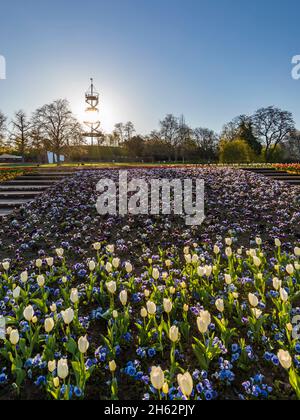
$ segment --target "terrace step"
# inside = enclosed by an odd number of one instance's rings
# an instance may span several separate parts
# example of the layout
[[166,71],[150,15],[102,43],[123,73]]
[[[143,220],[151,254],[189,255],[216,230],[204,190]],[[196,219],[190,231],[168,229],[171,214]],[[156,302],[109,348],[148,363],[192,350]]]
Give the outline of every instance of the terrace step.
[[63,177],[58,176],[54,175],[45,176],[37,175],[26,175],[16,178],[19,180],[39,181],[58,181],[62,179]]
[[30,199],[14,199],[16,200],[10,199],[1,199],[0,197],[0,208],[9,208],[13,209],[21,206],[33,200]]
[[15,192],[16,190],[16,192],[20,191],[21,192],[28,191],[33,192],[37,191],[41,191],[41,192],[47,189],[49,187],[46,185],[41,186],[35,185],[29,185],[31,186],[25,185],[11,186],[9,185],[7,186],[3,184],[0,184],[0,193],[3,192],[11,192],[9,191]]
[[3,217],[9,215],[11,213],[12,213],[13,210],[11,209],[4,208],[0,208],[0,217]]
[[31,186],[29,185],[40,186],[49,186],[58,182],[57,180],[40,180],[42,181],[36,180],[15,180],[11,181],[8,181],[3,184],[4,185],[12,185],[17,186],[22,185]]
[[41,194],[42,194],[43,191],[1,191],[0,189],[0,199],[5,198],[13,199],[26,198],[34,198]]

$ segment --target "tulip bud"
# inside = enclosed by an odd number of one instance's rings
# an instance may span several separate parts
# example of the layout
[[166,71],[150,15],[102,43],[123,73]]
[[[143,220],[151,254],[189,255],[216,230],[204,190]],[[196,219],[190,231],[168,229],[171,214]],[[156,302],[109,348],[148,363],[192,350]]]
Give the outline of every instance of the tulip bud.
[[63,257],[64,253],[64,249],[62,248],[58,248],[60,249],[56,249],[56,253],[58,257]]
[[152,276],[154,280],[158,280],[160,275],[159,270],[156,268],[154,268],[152,272]]
[[154,303],[150,301],[148,301],[147,304],[147,309],[149,314],[151,315],[155,315],[156,313],[157,308],[155,303]]
[[233,284],[232,283],[232,278],[230,274],[225,274],[225,281],[227,285]]
[[106,271],[109,273],[111,273],[113,269],[113,267],[111,263],[109,262],[107,262],[105,266]]
[[279,239],[275,239],[275,243],[276,247],[281,247],[281,241]]
[[55,388],[58,388],[60,385],[59,378],[57,377],[55,378],[53,378],[53,384]]
[[232,256],[233,254],[231,247],[227,247],[225,251],[225,253],[228,258]]
[[128,274],[132,273],[133,269],[132,264],[128,262],[126,262],[125,265],[125,269]]
[[28,273],[29,272],[26,271],[22,272],[20,278],[22,283],[26,283],[28,280]]
[[58,377],[63,380],[67,378],[69,374],[68,364],[67,360],[63,359],[59,359],[57,369]]
[[218,299],[215,304],[218,311],[222,313],[223,313],[225,308],[224,307],[224,303],[223,299]]
[[164,311],[168,314],[172,311],[173,305],[170,299],[164,299],[163,301]]
[[262,311],[256,308],[252,308],[252,312],[255,318],[258,319],[261,317],[262,313]]
[[278,358],[281,365],[284,369],[289,370],[292,366],[292,358],[289,352],[288,351],[280,350],[278,353]]
[[144,295],[147,299],[150,295],[150,291],[147,289],[145,289],[144,291]]
[[57,308],[56,304],[52,304],[50,307],[51,312],[53,312],[53,313],[57,311]]
[[38,318],[35,316],[33,317],[31,322],[34,324],[36,324],[38,322]]
[[49,361],[48,364],[48,369],[50,373],[53,373],[56,369],[56,362],[55,360],[53,361]]
[[108,253],[113,254],[115,250],[115,249],[114,245],[110,245],[106,246],[106,249]]
[[183,311],[186,312],[190,311],[189,310],[189,307],[186,303],[183,307]]
[[111,373],[114,373],[116,371],[117,367],[116,363],[113,359],[113,361],[110,361],[109,364],[109,368]]
[[169,333],[169,337],[172,342],[175,343],[179,341],[179,331],[178,327],[174,326],[173,325],[170,329]]
[[78,290],[74,288],[74,289],[71,290],[70,299],[73,304],[74,304],[78,303],[79,299]]
[[29,322],[31,322],[34,316],[34,310],[32,306],[31,305],[27,307],[26,307],[23,313],[24,318]]
[[290,265],[287,265],[286,270],[287,272],[291,277],[294,273],[294,268],[292,264],[288,264]]
[[176,291],[175,287],[170,287],[169,291],[170,289],[170,294],[173,295],[177,292]]
[[182,393],[187,397],[190,397],[193,391],[193,380],[191,375],[187,372],[183,375],[178,375],[177,380]]
[[44,288],[45,283],[45,279],[43,275],[39,275],[37,278],[37,280],[38,286],[42,288],[43,286]]
[[262,244],[262,239],[258,237],[256,239],[256,244],[259,246],[263,245]]
[[282,281],[275,277],[274,279],[273,277],[273,288],[277,291],[281,289],[282,285]]
[[260,267],[261,266],[261,262],[260,258],[259,258],[256,256],[254,256],[253,259],[254,264],[256,267]]
[[213,253],[217,255],[220,254],[220,248],[216,245],[215,244],[214,249],[213,251],[215,252]]
[[62,312],[62,316],[65,324],[67,325],[71,324],[74,318],[74,310],[71,308],[68,309]]
[[35,263],[35,264],[37,268],[41,268],[43,264],[43,261],[41,259],[37,259]]
[[116,269],[118,269],[120,265],[120,259],[118,258],[114,258],[112,261],[112,266]]
[[89,343],[86,336],[84,337],[80,337],[78,341],[78,348],[80,352],[80,353],[84,354],[88,351],[89,347]]
[[280,295],[281,299],[285,304],[288,300],[289,296],[285,289],[281,288],[280,291]]
[[89,269],[92,273],[94,271],[96,267],[96,264],[92,259],[89,263]]
[[10,267],[10,263],[6,261],[7,262],[3,262],[2,265],[5,271],[8,271]]
[[169,387],[167,383],[166,382],[163,386],[162,391],[165,395],[168,395],[169,391]]
[[165,381],[164,373],[160,367],[152,367],[150,377],[152,386],[157,390],[161,390],[163,388]]
[[50,333],[54,328],[55,325],[54,322],[53,318],[47,318],[44,323],[44,326],[46,333]]
[[256,307],[258,306],[259,302],[258,298],[253,294],[251,293],[249,293],[248,298],[250,305],[255,308]]
[[17,287],[13,290],[13,297],[14,299],[18,299],[20,297],[21,289],[19,286]]
[[115,319],[119,318],[117,317],[119,316],[118,311],[114,310],[112,313],[113,318]]
[[18,344],[19,340],[20,339],[18,330],[11,330],[9,339],[12,345],[16,346]]
[[47,258],[46,257],[46,261],[49,267],[52,267],[54,263],[54,259],[51,257]]
[[148,316],[148,312],[147,312],[146,308],[142,308],[141,311],[141,316],[142,318],[146,318]]
[[115,281],[111,281],[111,282],[106,283],[106,286],[109,293],[113,295],[115,294],[117,289],[117,285]]
[[120,301],[123,306],[126,306],[128,299],[128,294],[126,290],[125,290],[121,291],[121,292],[119,296]]

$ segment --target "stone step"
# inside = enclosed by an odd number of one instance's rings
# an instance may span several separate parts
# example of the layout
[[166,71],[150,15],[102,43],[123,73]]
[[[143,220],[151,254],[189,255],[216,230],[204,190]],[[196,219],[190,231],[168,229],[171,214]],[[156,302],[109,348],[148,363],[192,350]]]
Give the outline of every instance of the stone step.
[[1,191],[0,189],[0,199],[8,197],[10,199],[28,198],[32,198],[33,199],[39,195],[42,194],[43,191]]
[[8,215],[11,213],[12,213],[13,210],[12,209],[4,208],[0,208],[0,218]]
[[19,192],[28,191],[33,192],[38,191],[42,192],[49,188],[45,185],[41,186],[35,185],[19,185],[15,186],[11,185],[0,184],[0,193],[3,192],[15,192],[21,191]]
[[49,172],[39,171],[38,173],[34,174],[28,174],[31,176],[41,175],[42,176],[53,176],[62,177],[69,176],[73,176],[75,172]]
[[13,209],[21,206],[33,200],[29,199],[4,199],[0,198],[0,208],[9,208]]
[[54,184],[57,183],[57,180],[40,180],[42,181],[34,180],[30,179],[30,180],[22,180],[15,179],[17,180],[9,181],[8,181],[2,184],[3,185],[12,185],[16,186],[21,185],[30,186],[28,185],[41,186],[49,186]]
[[20,176],[15,180],[19,180],[40,181],[54,181],[58,182],[62,180],[65,177],[62,177],[54,175],[49,176],[31,175],[23,175],[25,176]]
[[290,181],[296,181],[300,180],[300,176],[294,175],[295,176],[291,175],[290,176],[286,175],[282,176],[277,176],[273,175],[275,176],[270,177],[275,180]]

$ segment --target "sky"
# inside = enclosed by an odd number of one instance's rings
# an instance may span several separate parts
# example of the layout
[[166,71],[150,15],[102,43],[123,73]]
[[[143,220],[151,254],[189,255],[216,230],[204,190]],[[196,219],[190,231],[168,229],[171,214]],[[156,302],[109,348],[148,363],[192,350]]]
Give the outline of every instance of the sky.
[[145,134],[158,127],[158,122],[168,113],[178,115],[184,114],[188,123],[194,127],[208,127],[219,132],[225,123],[240,114],[250,114],[260,107],[274,105],[293,112],[296,123],[300,129],[300,80],[296,81],[291,76],[293,55],[300,55],[299,0],[173,0],[27,0],[2,0],[0,11],[0,53],[6,60],[6,80],[0,80],[0,110],[11,117],[16,110],[23,109],[29,114],[38,107],[59,98],[68,98],[75,114],[82,120],[85,106],[84,94],[88,87],[90,77],[94,77],[96,86],[101,96],[100,114],[104,131],[111,131],[116,122],[133,121],[139,133]]

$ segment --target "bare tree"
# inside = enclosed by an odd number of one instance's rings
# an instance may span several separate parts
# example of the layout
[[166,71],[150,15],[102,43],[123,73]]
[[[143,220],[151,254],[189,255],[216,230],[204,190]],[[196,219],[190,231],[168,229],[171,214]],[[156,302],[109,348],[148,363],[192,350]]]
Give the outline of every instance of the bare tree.
[[58,165],[60,162],[60,156],[66,148],[74,144],[78,144],[78,139],[81,138],[81,127],[79,123],[72,113],[68,100],[57,100],[52,103],[45,105],[36,111],[34,115],[34,126],[40,128],[45,144],[50,150],[56,154],[58,161]]
[[118,140],[118,145],[119,145],[125,142],[125,128],[123,123],[119,123],[115,125],[114,135]]
[[124,127],[125,137],[125,141],[127,142],[131,140],[133,136],[133,135],[136,131],[134,125],[131,121],[130,121],[126,123]]
[[203,128],[199,127],[200,128],[196,128],[193,132],[195,141],[200,152],[202,158],[205,159],[212,159],[215,157],[217,146],[219,139],[218,135],[212,130],[211,130],[207,128]]
[[18,152],[22,157],[22,161],[25,162],[25,154],[30,145],[31,139],[30,131],[31,133],[31,122],[28,118],[24,111],[20,110],[20,111],[16,112],[14,118],[11,122],[12,128],[10,135],[10,139]]
[[292,113],[280,109],[272,106],[271,107],[259,109],[255,114],[252,119],[254,128],[258,137],[262,140],[266,147],[265,152],[265,157],[267,162],[271,160],[276,150],[276,147],[286,141],[295,130],[295,123],[293,119]]
[[5,115],[0,111],[0,147],[4,145],[5,134],[6,130],[6,123],[7,119]]
[[161,121],[160,122],[160,135],[161,139],[165,141],[171,145],[171,146],[175,146],[177,141],[178,135],[178,131],[179,127],[178,118],[171,114],[169,114]]

